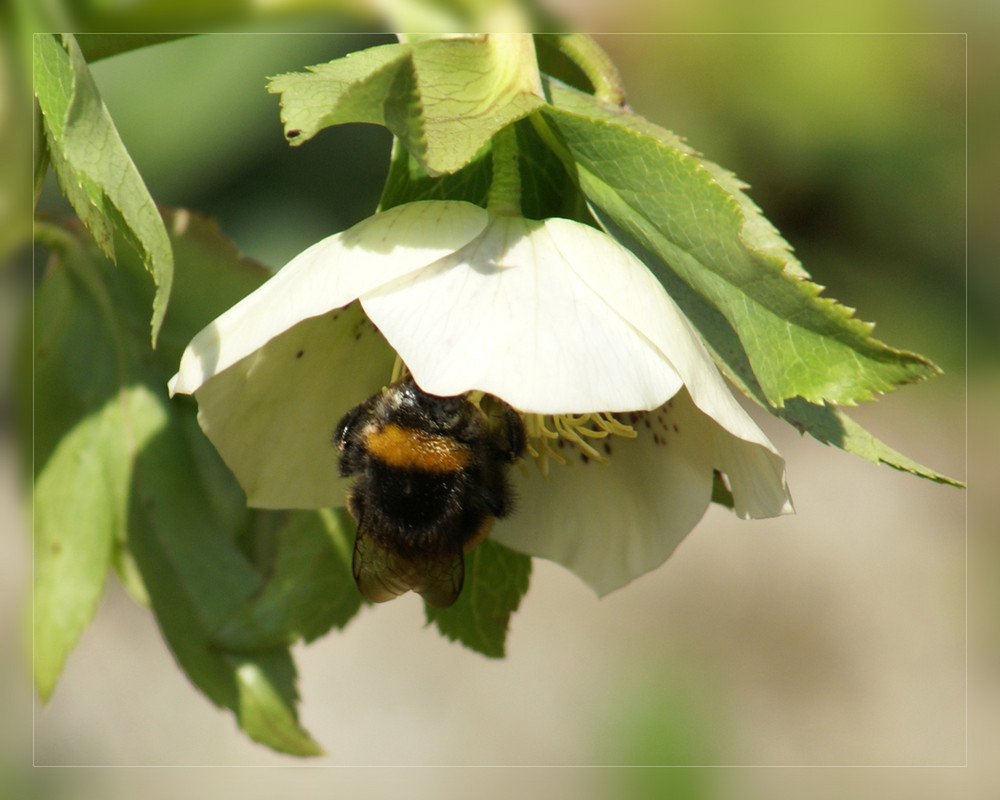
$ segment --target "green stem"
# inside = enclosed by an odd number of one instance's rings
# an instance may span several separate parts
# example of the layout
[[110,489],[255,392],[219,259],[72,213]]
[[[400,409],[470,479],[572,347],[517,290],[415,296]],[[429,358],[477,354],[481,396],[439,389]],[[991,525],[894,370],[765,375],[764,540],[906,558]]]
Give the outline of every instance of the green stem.
[[556,37],[557,48],[582,71],[593,86],[595,96],[610,103],[621,106],[625,104],[625,95],[619,72],[605,51],[591,37],[584,34],[567,34]]
[[487,205],[488,210],[492,215],[507,216],[521,216],[521,189],[516,134],[512,125],[508,125],[497,133],[492,140],[492,176]]

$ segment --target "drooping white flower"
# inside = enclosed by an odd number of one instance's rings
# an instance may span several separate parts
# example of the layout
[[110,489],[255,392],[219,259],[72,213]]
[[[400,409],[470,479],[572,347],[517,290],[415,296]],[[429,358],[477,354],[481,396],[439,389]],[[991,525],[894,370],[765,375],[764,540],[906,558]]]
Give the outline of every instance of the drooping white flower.
[[[602,594],[661,564],[702,516],[711,499],[714,469],[726,474],[740,518],[760,518],[791,512],[782,459],[729,391],[693,329],[653,275],[631,253],[594,228],[565,219],[534,220],[498,215],[461,201],[419,201],[395,207],[312,246],[196,336],[186,350],[169,390],[197,396],[200,423],[244,488],[251,506],[275,508],[306,508],[342,505],[347,485],[337,474],[337,455],[328,438],[339,416],[387,383],[397,353],[424,391],[443,396],[475,391],[496,395],[526,416],[539,459],[558,459],[573,435],[591,443],[547,470],[547,478],[528,468],[519,475],[519,513],[495,526],[491,536],[515,549],[561,562]],[[636,435],[598,438],[616,427],[630,434]]]

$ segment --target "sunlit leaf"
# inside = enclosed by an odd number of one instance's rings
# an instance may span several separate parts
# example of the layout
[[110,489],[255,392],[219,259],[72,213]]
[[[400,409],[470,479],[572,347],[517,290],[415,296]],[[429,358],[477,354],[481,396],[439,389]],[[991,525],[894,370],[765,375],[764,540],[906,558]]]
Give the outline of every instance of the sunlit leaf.
[[42,112],[50,157],[63,191],[102,249],[110,258],[115,259],[114,232],[118,231],[141,256],[145,267],[152,277],[157,290],[152,302],[151,335],[155,344],[167,308],[173,277],[173,257],[168,237],[159,214],[102,101],[83,56],[73,37],[38,33],[34,38],[35,94]]
[[326,127],[353,121],[385,125],[402,143],[426,173],[432,176],[454,172],[471,162],[497,131],[543,104],[531,38],[526,35],[497,34],[441,40],[428,40],[370,48],[322,65],[309,67],[307,72],[285,74],[272,79],[268,91],[280,94],[286,137],[292,144],[299,145]]
[[286,650],[276,650],[269,653],[247,658],[228,656],[236,671],[239,695],[238,715],[240,726],[253,739],[266,744],[277,751],[299,756],[323,755],[323,750],[300,726],[294,710],[299,698],[294,686],[295,676],[294,665]]
[[[961,486],[961,481],[943,475],[906,457],[880,441],[847,416],[843,410],[829,404],[814,404],[799,397],[788,400],[782,408],[776,409],[769,404],[755,376],[742,342],[724,316],[673,272],[665,271],[659,276],[669,294],[684,310],[687,317],[701,334],[721,371],[744,395],[772,413],[825,444],[829,444],[876,463],[882,463],[937,482]],[[657,262],[657,257],[608,219],[601,218],[606,227],[652,269]]]
[[849,417],[843,410],[832,406],[811,404],[797,397],[786,404],[780,415],[795,427],[826,444],[831,444],[874,463],[881,463],[935,482],[964,488],[964,483],[960,480],[943,475],[905,456],[882,442]]

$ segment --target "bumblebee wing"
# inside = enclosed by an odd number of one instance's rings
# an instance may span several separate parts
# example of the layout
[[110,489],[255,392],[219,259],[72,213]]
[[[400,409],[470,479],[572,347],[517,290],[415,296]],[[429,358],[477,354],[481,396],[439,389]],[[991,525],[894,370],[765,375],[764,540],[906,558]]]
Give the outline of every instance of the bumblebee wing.
[[461,591],[464,578],[464,561],[461,551],[405,558],[378,543],[363,525],[359,525],[353,556],[352,569],[355,580],[362,595],[371,602],[378,603],[385,602],[411,590],[421,594],[428,604],[436,608],[444,608],[453,604]]
[[455,602],[461,591],[464,579],[464,558],[461,550],[446,554],[425,560],[421,567],[420,579],[412,589],[420,594],[428,605],[434,608],[448,608]]
[[356,538],[352,564],[352,571],[358,587],[365,599],[375,603],[386,602],[410,590],[411,586],[404,572],[400,571],[395,563],[396,557],[387,549],[379,545],[364,526],[359,525]]

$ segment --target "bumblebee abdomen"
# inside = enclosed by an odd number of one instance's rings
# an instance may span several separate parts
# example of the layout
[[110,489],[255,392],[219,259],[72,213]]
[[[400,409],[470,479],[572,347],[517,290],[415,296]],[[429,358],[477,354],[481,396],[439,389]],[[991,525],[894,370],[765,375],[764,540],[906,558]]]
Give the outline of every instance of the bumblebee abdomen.
[[437,472],[394,466],[375,460],[371,466],[371,481],[370,502],[378,507],[379,512],[401,528],[421,528],[438,524],[440,520],[456,514],[460,511],[463,488],[462,472]]

